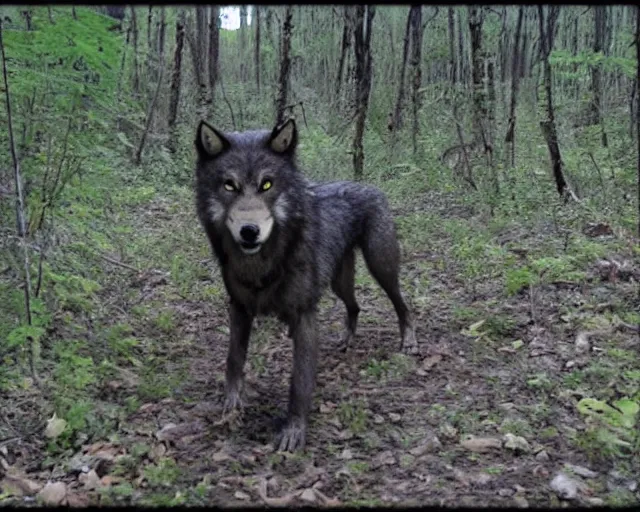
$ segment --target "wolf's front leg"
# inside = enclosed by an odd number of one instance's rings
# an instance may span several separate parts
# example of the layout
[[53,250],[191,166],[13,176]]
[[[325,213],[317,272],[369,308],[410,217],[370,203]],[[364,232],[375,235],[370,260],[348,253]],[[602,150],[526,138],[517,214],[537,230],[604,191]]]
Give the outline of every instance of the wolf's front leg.
[[287,424],[280,434],[279,451],[293,451],[302,449],[305,444],[309,413],[311,408],[316,379],[318,347],[316,312],[303,313],[291,327],[294,343],[293,366],[291,381],[289,407]]
[[244,377],[243,372],[253,319],[253,316],[249,314],[243,306],[232,301],[229,308],[230,320],[230,340],[227,360],[226,373],[226,395],[223,412],[225,414],[235,409],[241,409],[244,405],[242,398],[244,386]]

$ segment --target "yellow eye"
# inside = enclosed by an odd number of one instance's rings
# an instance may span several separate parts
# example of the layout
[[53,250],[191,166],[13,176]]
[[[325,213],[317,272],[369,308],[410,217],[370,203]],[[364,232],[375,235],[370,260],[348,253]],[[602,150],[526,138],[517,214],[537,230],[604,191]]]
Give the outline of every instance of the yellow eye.
[[235,185],[234,184],[231,180],[229,180],[224,183],[224,188],[228,191],[235,191],[236,189]]
[[272,182],[269,180],[265,180],[262,185],[261,188],[263,191],[269,190],[272,186]]

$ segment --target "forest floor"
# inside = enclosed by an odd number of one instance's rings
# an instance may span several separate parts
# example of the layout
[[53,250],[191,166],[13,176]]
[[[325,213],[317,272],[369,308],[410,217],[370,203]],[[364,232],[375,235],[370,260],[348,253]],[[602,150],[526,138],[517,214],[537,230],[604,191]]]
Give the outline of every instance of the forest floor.
[[[78,216],[82,222],[59,235],[71,258],[77,239],[87,243],[87,212],[94,242],[101,232],[102,250],[82,254],[89,277],[99,284],[84,297],[97,305],[88,313],[80,300],[61,308],[50,335],[59,340],[57,373],[65,366],[64,351],[93,351],[95,378],[86,378],[93,397],[91,409],[65,445],[44,438],[43,427],[30,437],[1,447],[6,473],[0,503],[26,503],[19,495],[50,482],[64,482],[50,492],[64,492],[68,504],[225,505],[399,505],[552,506],[561,498],[585,505],[635,503],[639,498],[640,469],[633,402],[624,398],[637,391],[640,380],[640,341],[630,325],[636,316],[639,270],[624,233],[605,225],[569,235],[548,224],[489,220],[444,194],[424,194],[394,210],[404,252],[402,286],[415,311],[420,356],[402,356],[395,314],[389,301],[365,270],[360,256],[355,290],[362,310],[356,341],[345,354],[335,350],[343,324],[343,308],[328,291],[320,307],[320,359],[318,380],[306,451],[292,454],[274,452],[273,438],[286,410],[293,347],[282,325],[260,318],[253,330],[246,370],[249,403],[240,423],[220,423],[228,332],[224,287],[194,212],[188,187],[159,192],[147,185],[113,191],[107,208],[86,212],[69,210],[69,227]],[[1,416],[8,424],[29,423],[43,398],[33,385],[11,391]],[[80,323],[89,334],[86,345],[71,344]],[[95,350],[103,350],[111,363],[99,365]],[[78,377],[79,359],[71,359],[69,374]]]

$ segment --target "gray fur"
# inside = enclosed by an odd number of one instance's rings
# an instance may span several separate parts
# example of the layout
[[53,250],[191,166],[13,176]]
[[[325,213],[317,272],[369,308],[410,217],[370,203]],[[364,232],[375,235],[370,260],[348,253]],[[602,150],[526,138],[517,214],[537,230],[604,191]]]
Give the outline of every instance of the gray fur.
[[[230,298],[230,344],[227,362],[225,411],[242,407],[243,371],[253,318],[257,315],[274,314],[288,325],[294,344],[294,358],[287,425],[280,436],[279,449],[293,451],[304,446],[316,377],[318,341],[316,312],[321,295],[329,285],[347,306],[346,327],[341,346],[344,350],[354,337],[359,309],[354,293],[355,248],[361,249],[369,270],[390,298],[398,316],[403,351],[417,354],[417,346],[411,314],[401,295],[398,279],[400,252],[392,216],[385,195],[376,187],[345,181],[320,184],[308,181],[297,168],[295,158],[297,134],[292,120],[273,130],[221,134],[205,123],[200,124],[196,141],[198,156],[196,168],[196,199],[198,215],[221,267],[224,282]],[[273,224],[270,233],[253,255],[245,253],[227,227],[228,214],[239,201],[248,201],[271,213]],[[229,192],[224,185],[227,179],[235,179],[242,188],[241,192]],[[266,191],[258,190],[266,177],[272,180],[271,188]],[[210,155],[208,147],[216,147],[216,154]],[[204,145],[203,129],[207,133]]]

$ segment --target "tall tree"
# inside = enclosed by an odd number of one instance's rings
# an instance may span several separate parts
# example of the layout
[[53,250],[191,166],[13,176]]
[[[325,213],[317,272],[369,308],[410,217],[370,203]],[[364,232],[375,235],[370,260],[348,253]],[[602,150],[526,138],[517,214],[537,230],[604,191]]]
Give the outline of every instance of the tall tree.
[[548,14],[545,21],[543,5],[538,5],[538,17],[540,33],[540,48],[543,71],[544,88],[546,100],[545,111],[546,117],[539,122],[549,150],[553,173],[557,190],[561,197],[575,197],[568,184],[564,175],[563,164],[560,151],[556,126],[552,92],[552,72],[549,57],[553,47],[556,23],[559,11],[559,6],[553,5],[548,6]]
[[418,113],[420,106],[421,71],[422,49],[422,14],[421,5],[411,7],[410,11],[411,19],[411,54],[412,82],[413,127],[412,134],[413,151],[414,155],[417,153],[417,140],[419,129],[419,124]]
[[169,130],[169,136],[168,147],[171,152],[175,152],[177,148],[177,135],[176,126],[180,94],[181,80],[181,67],[185,33],[185,14],[184,9],[180,9],[178,15],[176,23],[176,41],[173,59],[173,67],[171,79],[168,124]]
[[357,181],[362,178],[364,162],[363,139],[365,124],[371,86],[372,70],[371,39],[373,19],[375,15],[375,6],[358,5],[355,9],[354,43],[356,72],[356,106],[357,110],[355,132],[352,148],[353,154],[354,176]]
[[197,51],[199,55],[198,61],[199,67],[199,73],[203,78],[206,74],[206,68],[207,42],[207,10],[205,5],[198,5],[196,8],[196,28],[195,41],[197,45]]
[[450,6],[448,9],[448,23],[449,45],[449,75],[452,83],[454,86],[457,82],[457,65],[455,47],[455,29],[454,8]]
[[403,51],[398,83],[398,90],[394,112],[393,123],[396,133],[402,126],[402,110],[404,102],[405,90],[405,83],[406,67],[408,59],[411,32],[412,14],[412,8],[410,8],[408,12],[403,43]]
[[508,125],[505,141],[510,147],[509,156],[510,154],[509,163],[512,168],[515,164],[515,137],[516,115],[517,95],[518,95],[520,75],[519,74],[519,62],[520,58],[519,47],[525,6],[519,6],[518,15],[512,53],[511,72],[511,97],[510,101]]
[[220,9],[217,5],[210,6],[209,44],[209,65],[208,70],[210,94],[212,100],[215,96],[215,89],[218,77],[219,69],[219,45],[220,23]]
[[261,32],[260,19],[261,18],[260,13],[259,7],[255,4],[253,13],[255,28],[255,35],[254,58],[255,75],[256,85],[256,89],[259,95],[260,91],[261,66],[260,59]]
[[483,12],[483,8],[476,6],[468,6],[469,18],[469,24],[471,41],[472,74],[473,96],[473,132],[474,144],[483,144],[485,151],[490,150],[484,126],[487,116],[487,112],[486,97],[484,83],[484,65],[485,57],[482,42]]
[[240,64],[240,78],[243,85],[247,80],[246,52],[246,42],[247,22],[248,14],[246,5],[241,5],[239,9],[240,27],[239,26],[240,49],[240,54],[239,58]]
[[293,25],[292,24],[293,10],[292,5],[288,4],[286,8],[285,18],[283,24],[281,42],[282,52],[281,50],[280,73],[278,83],[279,84],[276,105],[276,112],[277,124],[281,124],[284,120],[284,116],[287,102],[291,62],[290,58],[291,38]]
[[335,98],[338,106],[340,103],[340,95],[343,78],[343,71],[345,67],[345,62],[348,55],[349,49],[351,42],[351,28],[352,24],[351,15],[351,6],[344,5],[344,21],[341,45],[341,51],[338,66],[335,88]]
[[140,80],[139,70],[138,49],[138,27],[137,20],[136,11],[134,6],[130,6],[131,18],[131,25],[133,48],[133,70],[134,74],[132,87],[135,94],[139,94]]
[[[591,82],[592,96],[590,108],[589,124],[601,124],[601,140],[604,147],[608,146],[607,134],[603,127],[602,110],[602,66],[600,62],[597,62],[591,66]],[[604,50],[606,22],[607,5],[598,5],[592,7],[594,11],[594,26],[595,24],[593,50],[596,55]]]

